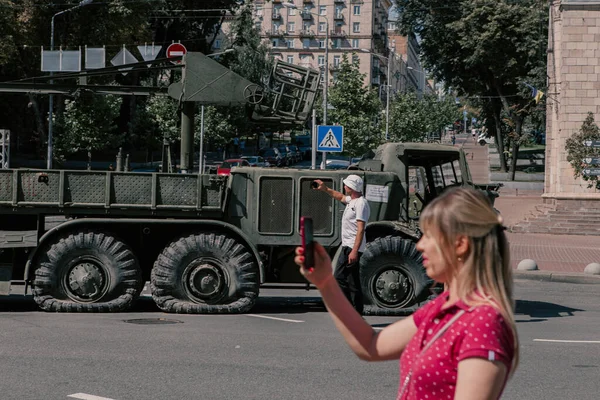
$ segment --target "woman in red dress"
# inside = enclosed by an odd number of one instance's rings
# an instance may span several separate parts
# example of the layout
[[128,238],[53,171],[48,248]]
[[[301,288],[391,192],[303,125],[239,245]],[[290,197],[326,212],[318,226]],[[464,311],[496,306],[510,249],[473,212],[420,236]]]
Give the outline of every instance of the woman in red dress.
[[422,253],[423,264],[429,277],[445,286],[446,290],[439,296],[419,309],[410,317],[401,320],[377,332],[358,314],[346,299],[333,277],[330,259],[324,248],[315,244],[315,267],[309,271],[303,268],[304,259],[301,247],[296,250],[296,262],[300,265],[302,274],[319,289],[329,313],[348,344],[360,359],[368,361],[400,360],[400,380],[397,399],[454,399],[469,400],[498,399],[518,363],[518,342],[513,311],[512,276],[510,265],[509,248],[501,218],[494,210],[483,192],[466,188],[456,188],[447,191],[430,203],[423,211],[420,218],[422,236],[416,247]]

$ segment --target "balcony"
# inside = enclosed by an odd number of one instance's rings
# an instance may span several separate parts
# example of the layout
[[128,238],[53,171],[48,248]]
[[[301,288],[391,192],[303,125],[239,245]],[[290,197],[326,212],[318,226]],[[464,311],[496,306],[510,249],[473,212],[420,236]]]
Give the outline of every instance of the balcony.
[[344,15],[341,13],[336,13],[334,16],[334,20],[339,21],[344,21]]
[[272,16],[272,20],[281,20],[282,18],[281,14],[277,12],[273,12]]
[[315,2],[312,0],[303,0],[303,3],[306,4],[311,4]]
[[303,11],[300,13],[303,20],[312,20],[313,16],[310,12],[304,11]]
[[330,30],[330,37],[333,38],[342,38],[347,36],[346,32],[344,30],[340,29]]
[[338,71],[340,69],[340,65],[342,64],[338,64],[332,63],[334,64],[329,64],[329,70],[333,72],[334,71]]
[[344,0],[334,0],[334,3],[337,4],[344,4],[347,2]]
[[301,30],[299,34],[301,36],[299,37],[310,38],[314,38],[315,36],[315,35],[314,31],[310,30]]
[[284,30],[280,29],[270,29],[272,30],[267,30],[265,31],[265,35],[268,37],[282,37],[286,35],[286,33]]
[[364,0],[350,0],[350,3],[355,4],[360,4],[364,3]]

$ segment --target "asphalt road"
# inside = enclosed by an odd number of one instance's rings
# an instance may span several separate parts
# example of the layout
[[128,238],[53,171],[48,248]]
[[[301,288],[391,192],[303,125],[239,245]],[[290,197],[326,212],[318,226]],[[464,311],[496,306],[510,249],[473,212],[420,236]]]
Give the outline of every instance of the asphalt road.
[[[0,378],[0,396],[3,400],[18,399],[84,399],[88,400],[185,399],[394,399],[398,383],[398,362],[369,364],[358,360],[345,345],[313,292],[268,289],[263,291],[257,306],[250,315],[172,315],[159,312],[149,299],[142,299],[132,312],[119,314],[54,314],[38,312],[30,298],[13,298],[0,300],[0,356],[3,363]],[[522,281],[517,283],[517,319],[522,348],[522,364],[505,392],[504,399],[598,399],[600,369],[600,285],[583,285]],[[387,317],[367,317],[372,326],[381,328],[397,319]],[[538,340],[575,340],[584,342],[551,342]]]

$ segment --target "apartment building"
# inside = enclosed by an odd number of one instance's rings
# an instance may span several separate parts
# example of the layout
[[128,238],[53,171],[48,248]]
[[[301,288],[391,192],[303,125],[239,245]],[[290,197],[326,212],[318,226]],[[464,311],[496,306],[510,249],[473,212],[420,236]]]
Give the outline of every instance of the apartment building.
[[428,82],[425,72],[420,61],[419,53],[420,51],[418,41],[414,34],[405,36],[398,33],[398,15],[395,10],[391,10],[389,17],[389,21],[387,25],[389,42],[394,44],[394,51],[403,62],[400,64],[399,72],[392,77],[391,84],[394,89],[400,91],[414,91],[418,93],[425,93],[432,92],[431,86]]
[[[263,39],[269,42],[273,56],[287,62],[320,70],[324,73],[326,46],[328,46],[329,82],[333,83],[345,53],[350,61],[359,62],[361,72],[365,74],[365,84],[379,87],[386,84],[388,46],[387,33],[387,19],[388,11],[391,6],[391,0],[255,0],[255,21]],[[221,48],[226,40],[228,27],[226,22],[221,29],[225,32],[216,39],[214,47],[216,51]]]

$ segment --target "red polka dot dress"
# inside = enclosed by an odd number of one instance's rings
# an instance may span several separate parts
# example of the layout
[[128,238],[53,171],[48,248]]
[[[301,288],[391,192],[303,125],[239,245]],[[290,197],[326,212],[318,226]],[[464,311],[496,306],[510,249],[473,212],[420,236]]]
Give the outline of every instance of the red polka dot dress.
[[[458,363],[462,360],[473,357],[503,362],[510,372],[514,351],[514,343],[511,329],[497,309],[488,305],[482,305],[472,308],[461,301],[443,310],[442,307],[448,298],[449,292],[445,292],[412,315],[418,330],[403,352],[400,361],[400,385],[398,393],[398,400],[453,399],[456,385]],[[422,352],[427,343],[461,310],[466,310],[426,351]],[[403,393],[402,389],[411,370],[410,378]]]

